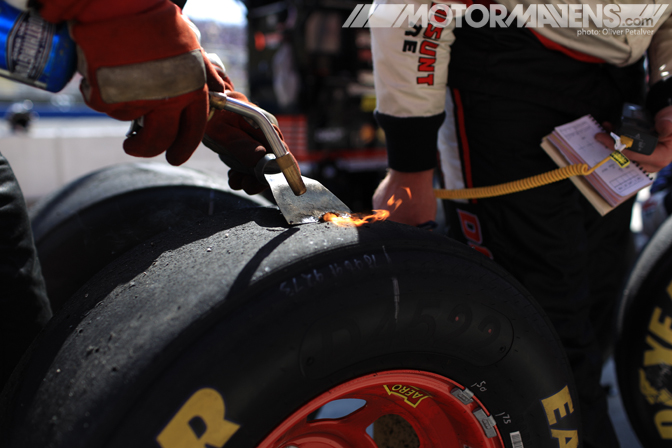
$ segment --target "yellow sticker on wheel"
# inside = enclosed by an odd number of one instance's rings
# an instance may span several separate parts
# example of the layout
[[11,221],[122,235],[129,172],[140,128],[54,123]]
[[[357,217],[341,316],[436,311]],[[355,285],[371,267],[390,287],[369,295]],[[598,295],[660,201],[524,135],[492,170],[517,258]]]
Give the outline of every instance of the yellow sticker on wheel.
[[421,401],[428,397],[432,396],[423,391],[412,386],[398,384],[393,386],[383,385],[388,395],[396,395],[402,397],[407,404],[414,408],[417,408]]

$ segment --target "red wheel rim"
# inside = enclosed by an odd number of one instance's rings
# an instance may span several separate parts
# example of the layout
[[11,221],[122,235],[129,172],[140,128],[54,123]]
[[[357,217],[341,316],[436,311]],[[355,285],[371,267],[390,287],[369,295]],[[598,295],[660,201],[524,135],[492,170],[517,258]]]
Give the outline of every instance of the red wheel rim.
[[[317,397],[292,414],[267,437],[257,448],[313,448],[378,447],[366,431],[367,427],[384,415],[395,414],[405,419],[413,428],[420,442],[420,447],[446,448],[480,447],[485,448],[505,448],[493,418],[480,401],[462,386],[442,376],[422,371],[400,370],[381,372],[360,377],[340,385]],[[360,399],[366,402],[362,407],[341,418],[309,420],[310,415],[331,401],[342,399]]]

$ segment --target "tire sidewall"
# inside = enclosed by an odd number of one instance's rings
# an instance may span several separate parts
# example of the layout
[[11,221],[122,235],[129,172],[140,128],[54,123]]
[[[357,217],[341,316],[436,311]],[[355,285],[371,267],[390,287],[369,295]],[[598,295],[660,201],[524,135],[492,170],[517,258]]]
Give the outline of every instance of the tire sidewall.
[[[570,386],[562,353],[535,307],[505,280],[477,264],[436,252],[391,249],[352,250],[330,255],[328,260],[312,260],[297,264],[249,290],[243,306],[225,316],[164,371],[116,430],[111,446],[128,446],[130,439],[140,447],[152,442],[188,399],[203,388],[215,389],[225,402],[225,419],[241,426],[225,445],[229,447],[254,447],[289,414],[322,393],[349,380],[372,373],[400,369],[411,369],[437,373],[470,389],[494,417],[505,445],[511,447],[511,433],[521,432],[525,446],[557,447],[552,431],[578,431],[578,410],[568,405],[557,412],[561,417],[551,425],[543,403]],[[458,312],[472,317],[468,324],[449,327]],[[497,329],[494,338],[486,332]]]
[[672,433],[668,428],[672,422],[672,381],[669,372],[672,361],[672,332],[670,323],[672,319],[672,220],[668,219],[650,241],[635,264],[625,289],[619,317],[615,357],[616,369],[621,396],[630,422],[641,443],[645,446],[655,448],[669,447]]

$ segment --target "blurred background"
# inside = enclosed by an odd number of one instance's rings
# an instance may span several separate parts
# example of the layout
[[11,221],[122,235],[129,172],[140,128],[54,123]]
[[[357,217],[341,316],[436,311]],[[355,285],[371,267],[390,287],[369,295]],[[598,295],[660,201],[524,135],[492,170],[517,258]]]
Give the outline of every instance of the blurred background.
[[[141,161],[125,154],[121,146],[131,123],[117,121],[94,111],[86,106],[79,91],[80,77],[78,73],[63,90],[54,94],[0,77],[0,117],[5,118],[0,125],[0,134],[2,153],[10,162],[29,204],[66,183],[92,171],[115,164]],[[247,61],[246,9],[242,3],[231,0],[213,1],[203,0],[191,0],[185,12],[199,24],[203,35],[203,43],[210,52],[217,52],[225,62],[234,81],[243,90],[247,89],[246,65]],[[186,165],[196,168],[215,171],[225,176],[228,170],[209,149],[201,147]],[[151,160],[161,163],[167,163],[162,155]]]
[[[369,29],[345,29],[341,27],[357,3],[348,1],[316,0],[271,1],[264,0],[188,0],[183,12],[200,28],[204,50],[219,54],[236,89],[246,94],[255,103],[276,115],[291,150],[300,163],[303,173],[318,180],[356,211],[371,210],[370,197],[385,170],[384,134],[376,125],[372,112],[375,107]],[[78,74],[61,92],[54,94],[0,78],[0,113],[5,122],[0,127],[2,151],[12,165],[29,204],[45,194],[82,175],[104,166],[139,161],[123,153],[122,142],[130,124],[111,119],[90,109],[84,103],[78,89],[80,79]],[[207,148],[201,147],[184,166],[226,174],[228,168]],[[165,163],[163,155],[152,160]]]

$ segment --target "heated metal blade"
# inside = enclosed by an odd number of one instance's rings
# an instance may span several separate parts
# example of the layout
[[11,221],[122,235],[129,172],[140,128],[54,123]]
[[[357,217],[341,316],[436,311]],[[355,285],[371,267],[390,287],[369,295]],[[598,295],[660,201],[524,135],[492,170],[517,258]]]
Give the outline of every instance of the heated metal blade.
[[275,200],[284,217],[290,225],[319,222],[320,218],[327,213],[334,213],[343,216],[349,216],[352,212],[346,205],[318,181],[302,176],[307,192],[297,197],[290,187],[282,173],[277,174],[268,174],[264,175],[270,187]]

